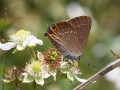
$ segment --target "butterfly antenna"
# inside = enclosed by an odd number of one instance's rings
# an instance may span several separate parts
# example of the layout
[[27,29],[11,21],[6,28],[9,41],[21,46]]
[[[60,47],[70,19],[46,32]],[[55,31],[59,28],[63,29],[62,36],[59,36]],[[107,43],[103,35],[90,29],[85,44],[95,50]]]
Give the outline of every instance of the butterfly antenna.
[[[90,67],[96,69],[96,67],[88,62],[89,61],[85,61],[87,60],[82,57],[84,63],[88,65]],[[79,61],[80,63],[80,60]]]

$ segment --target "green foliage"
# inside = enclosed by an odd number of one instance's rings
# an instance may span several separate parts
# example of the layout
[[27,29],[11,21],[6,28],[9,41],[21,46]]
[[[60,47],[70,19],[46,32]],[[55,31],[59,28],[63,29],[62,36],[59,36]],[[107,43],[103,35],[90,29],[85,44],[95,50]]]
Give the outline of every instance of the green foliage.
[[[85,15],[91,15],[93,19],[93,22],[91,31],[89,39],[84,51],[79,62],[79,66],[83,74],[79,76],[83,78],[88,78],[92,75],[98,71],[110,62],[114,60],[114,56],[110,53],[110,49],[118,53],[120,53],[120,46],[119,48],[120,42],[120,24],[120,0],[1,0],[0,7],[1,12],[0,15],[0,40],[2,40],[4,36],[3,33],[8,36],[14,32],[20,29],[24,29],[29,30],[41,39],[43,40],[44,44],[43,46],[37,46],[39,49],[39,51],[43,51],[49,48],[49,47],[53,47],[51,43],[48,39],[44,37],[44,33],[47,29],[47,25],[51,25],[53,23],[70,18],[67,11],[68,6],[72,3],[76,3],[86,10],[91,13]],[[27,58],[28,55],[23,53],[27,51],[22,51],[24,52],[17,52],[16,54],[12,54],[12,56],[10,52],[5,53],[6,59],[6,68],[15,65],[23,67],[29,58]],[[95,84],[92,84],[88,86],[85,90],[115,90],[115,88],[113,84],[108,81],[104,78],[100,78]],[[45,89],[43,90],[51,90],[51,87],[58,88],[60,89],[58,90],[71,90],[80,83],[76,81],[74,85],[66,80],[62,80],[60,81],[55,83],[55,87],[51,85]],[[0,65],[1,63],[0,73],[0,75],[2,71],[3,61],[4,52],[0,51]],[[22,89],[20,90],[27,90],[29,89],[29,85],[27,83],[26,85],[22,85]],[[4,15],[7,11],[7,23],[9,20],[9,25],[7,24],[6,26],[5,21],[5,19]],[[5,90],[12,90],[10,86],[9,85],[5,85]],[[95,69],[93,68],[88,66],[88,64],[93,65],[97,68]],[[4,7],[5,7],[6,5],[8,9],[5,13],[3,6]],[[20,60],[16,59],[21,56],[23,56]],[[2,85],[2,82],[0,82],[0,89]],[[54,57],[50,57],[54,60],[55,56],[54,54]],[[72,11],[73,15],[76,11]],[[5,34],[4,32],[5,29]]]

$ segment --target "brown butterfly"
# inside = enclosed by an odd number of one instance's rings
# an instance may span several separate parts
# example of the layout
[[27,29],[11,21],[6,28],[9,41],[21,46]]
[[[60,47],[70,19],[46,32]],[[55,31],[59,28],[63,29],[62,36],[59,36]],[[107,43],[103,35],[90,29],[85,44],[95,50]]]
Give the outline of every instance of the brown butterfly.
[[91,25],[92,21],[90,16],[78,16],[80,17],[76,17],[69,20],[63,21],[61,21],[55,24],[53,24],[50,26],[49,26],[47,31],[44,35],[48,37],[56,48],[58,49],[65,58],[72,60],[78,60],[83,52],[84,47],[85,48],[87,40],[88,40],[89,32],[90,34]]

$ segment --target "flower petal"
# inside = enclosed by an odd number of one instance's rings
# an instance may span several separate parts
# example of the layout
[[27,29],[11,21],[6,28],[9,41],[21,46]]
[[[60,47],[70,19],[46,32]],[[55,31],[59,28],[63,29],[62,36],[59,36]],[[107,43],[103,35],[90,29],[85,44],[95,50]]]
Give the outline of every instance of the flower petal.
[[39,39],[38,40],[35,36],[31,35],[31,37],[30,35],[24,43],[23,46],[28,46],[26,45],[31,46],[35,46],[36,44],[43,45],[43,41]]
[[71,65],[67,62],[62,62],[61,64],[61,68],[69,68],[70,66]]
[[80,78],[75,75],[74,76],[79,82],[83,82],[82,83],[87,81],[88,80],[82,79]]
[[55,81],[56,79],[57,70],[56,69],[52,69],[51,71],[50,69],[50,73],[54,78]]
[[26,83],[30,83],[34,81],[34,78],[26,73],[24,73],[24,76],[26,77],[24,77],[22,82]]
[[37,55],[38,59],[42,62],[44,61],[44,56],[41,52],[37,51]]
[[3,82],[6,83],[10,83],[11,81],[12,80],[3,79]]
[[75,75],[82,74],[80,71],[81,70],[77,67],[71,67],[70,71]]
[[72,82],[74,80],[73,75],[72,73],[68,72],[67,71],[67,76]]
[[68,69],[64,68],[60,68],[60,71],[65,74],[66,73],[68,72]]
[[3,51],[9,50],[15,47],[16,45],[16,43],[14,42],[8,42],[4,44],[0,43],[0,49],[5,50]]
[[44,83],[44,78],[39,76],[37,77],[35,77],[35,79],[36,83],[42,85],[43,87]]
[[62,62],[60,69],[61,72],[63,73],[67,73],[69,71],[70,67],[69,63],[67,62]]
[[44,72],[44,76],[42,77],[47,78],[51,75],[50,74],[46,72],[45,74]]
[[16,48],[20,51],[25,49],[25,46],[20,45],[18,44]]

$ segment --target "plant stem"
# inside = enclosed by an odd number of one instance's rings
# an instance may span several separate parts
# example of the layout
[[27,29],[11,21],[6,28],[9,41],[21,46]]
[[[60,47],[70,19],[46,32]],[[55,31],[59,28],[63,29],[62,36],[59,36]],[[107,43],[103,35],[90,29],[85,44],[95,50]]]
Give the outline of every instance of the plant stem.
[[33,90],[37,90],[37,86],[35,81],[33,81]]
[[19,84],[16,84],[15,86],[15,90],[20,90]]
[[119,66],[120,66],[120,59],[117,59],[117,60],[111,63],[102,69],[98,72],[92,76],[85,82],[79,85],[75,88],[72,90],[83,90],[86,86],[90,84],[101,76],[104,76],[105,74]]
[[[3,79],[5,76],[5,72],[6,62],[5,58],[6,60],[5,55],[4,53],[4,61],[3,65],[4,63],[3,70]],[[7,11],[7,7],[5,5],[5,24],[6,26],[6,21]],[[4,81],[2,84],[2,90],[4,90]],[[5,34],[6,28],[5,26],[4,33],[4,41],[5,39]]]

